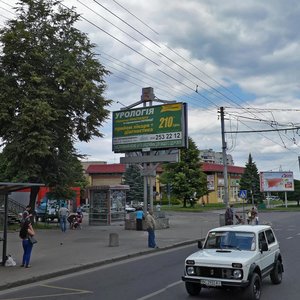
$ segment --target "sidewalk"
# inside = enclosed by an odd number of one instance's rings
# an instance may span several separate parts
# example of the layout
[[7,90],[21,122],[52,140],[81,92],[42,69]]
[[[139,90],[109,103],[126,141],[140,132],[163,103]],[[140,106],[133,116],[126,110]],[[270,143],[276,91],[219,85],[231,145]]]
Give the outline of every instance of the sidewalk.
[[[20,264],[23,252],[20,239],[17,232],[9,232],[7,240],[7,254],[11,254],[18,265],[14,267],[6,267],[0,266],[0,290],[57,276],[74,272],[80,270],[98,266],[104,264],[156,251],[160,251],[182,245],[192,243],[204,237],[209,229],[219,226],[219,211],[204,213],[180,213],[172,212],[165,214],[169,219],[170,228],[156,231],[156,241],[159,247],[158,250],[148,249],[147,242],[148,233],[143,231],[125,230],[123,221],[109,226],[87,226],[87,217],[84,218],[85,221],[81,230],[72,230],[62,233],[59,228],[44,230],[37,230],[36,235],[38,243],[34,245],[31,260],[32,267],[28,269],[21,268]],[[111,233],[117,233],[119,238],[119,246],[109,247],[109,237]],[[0,243],[0,252],[2,255],[2,243]]]

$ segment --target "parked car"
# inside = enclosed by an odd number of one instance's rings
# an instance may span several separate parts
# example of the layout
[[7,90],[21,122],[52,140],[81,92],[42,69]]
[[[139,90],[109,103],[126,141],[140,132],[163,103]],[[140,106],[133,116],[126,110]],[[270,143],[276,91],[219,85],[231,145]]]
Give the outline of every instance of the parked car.
[[185,263],[184,275],[182,279],[185,283],[187,293],[193,296],[198,295],[202,288],[231,288],[240,290],[245,298],[251,300],[259,300],[261,295],[262,279],[269,275],[273,284],[280,284],[282,280],[283,268],[283,262],[278,242],[271,227],[266,225],[236,225],[234,226],[225,226],[216,228],[209,231],[203,245],[199,241],[199,246],[200,250],[186,258]]
[[268,201],[279,201],[280,199],[280,197],[278,196],[267,196],[266,199]]
[[81,206],[82,212],[89,212],[90,205],[89,204],[85,204]]
[[132,212],[136,211],[136,208],[135,208],[131,206],[126,204],[125,207],[125,211],[128,212]]

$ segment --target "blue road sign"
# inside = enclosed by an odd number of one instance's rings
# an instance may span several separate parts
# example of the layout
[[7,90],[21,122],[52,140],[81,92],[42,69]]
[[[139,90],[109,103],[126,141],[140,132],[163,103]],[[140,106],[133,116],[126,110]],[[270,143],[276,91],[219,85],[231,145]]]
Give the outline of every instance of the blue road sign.
[[247,197],[247,190],[240,190],[239,193],[239,198],[246,199]]

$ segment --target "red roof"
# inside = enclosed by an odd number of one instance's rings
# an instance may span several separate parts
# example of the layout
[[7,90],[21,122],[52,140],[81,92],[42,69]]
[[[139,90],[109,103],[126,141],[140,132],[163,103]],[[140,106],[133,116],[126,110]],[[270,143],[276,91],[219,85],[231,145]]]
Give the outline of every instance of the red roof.
[[104,173],[106,174],[111,173],[109,174],[116,173],[125,173],[126,167],[126,165],[124,164],[92,164],[87,168],[86,173],[91,174],[104,174]]
[[[124,164],[92,164],[87,168],[86,173],[91,174],[120,174],[125,173],[126,169],[126,165]],[[205,172],[223,172],[224,167],[222,164],[206,163],[202,163],[202,170]],[[227,167],[228,174],[229,173],[243,174],[245,169],[246,168],[242,167],[229,165]]]
[[[223,172],[224,168],[225,167],[221,164],[207,163],[202,163],[202,170],[205,172]],[[235,166],[231,165],[227,165],[227,169],[228,173],[232,173],[243,174],[245,169],[244,167]]]

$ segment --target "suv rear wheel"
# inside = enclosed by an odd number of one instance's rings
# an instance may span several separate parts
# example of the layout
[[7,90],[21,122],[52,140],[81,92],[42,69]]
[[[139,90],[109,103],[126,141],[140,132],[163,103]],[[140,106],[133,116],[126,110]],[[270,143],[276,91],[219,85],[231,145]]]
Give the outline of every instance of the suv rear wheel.
[[282,272],[283,270],[281,262],[278,259],[275,264],[274,268],[271,273],[270,276],[271,280],[273,284],[280,284],[282,280]]
[[189,295],[193,296],[197,296],[200,292],[201,291],[201,287],[200,284],[188,282],[185,282],[186,291],[187,291]]
[[245,289],[245,293],[244,294],[247,300],[259,300],[261,295],[261,290],[262,284],[260,276],[256,273],[254,273],[250,281],[250,282],[249,286]]

